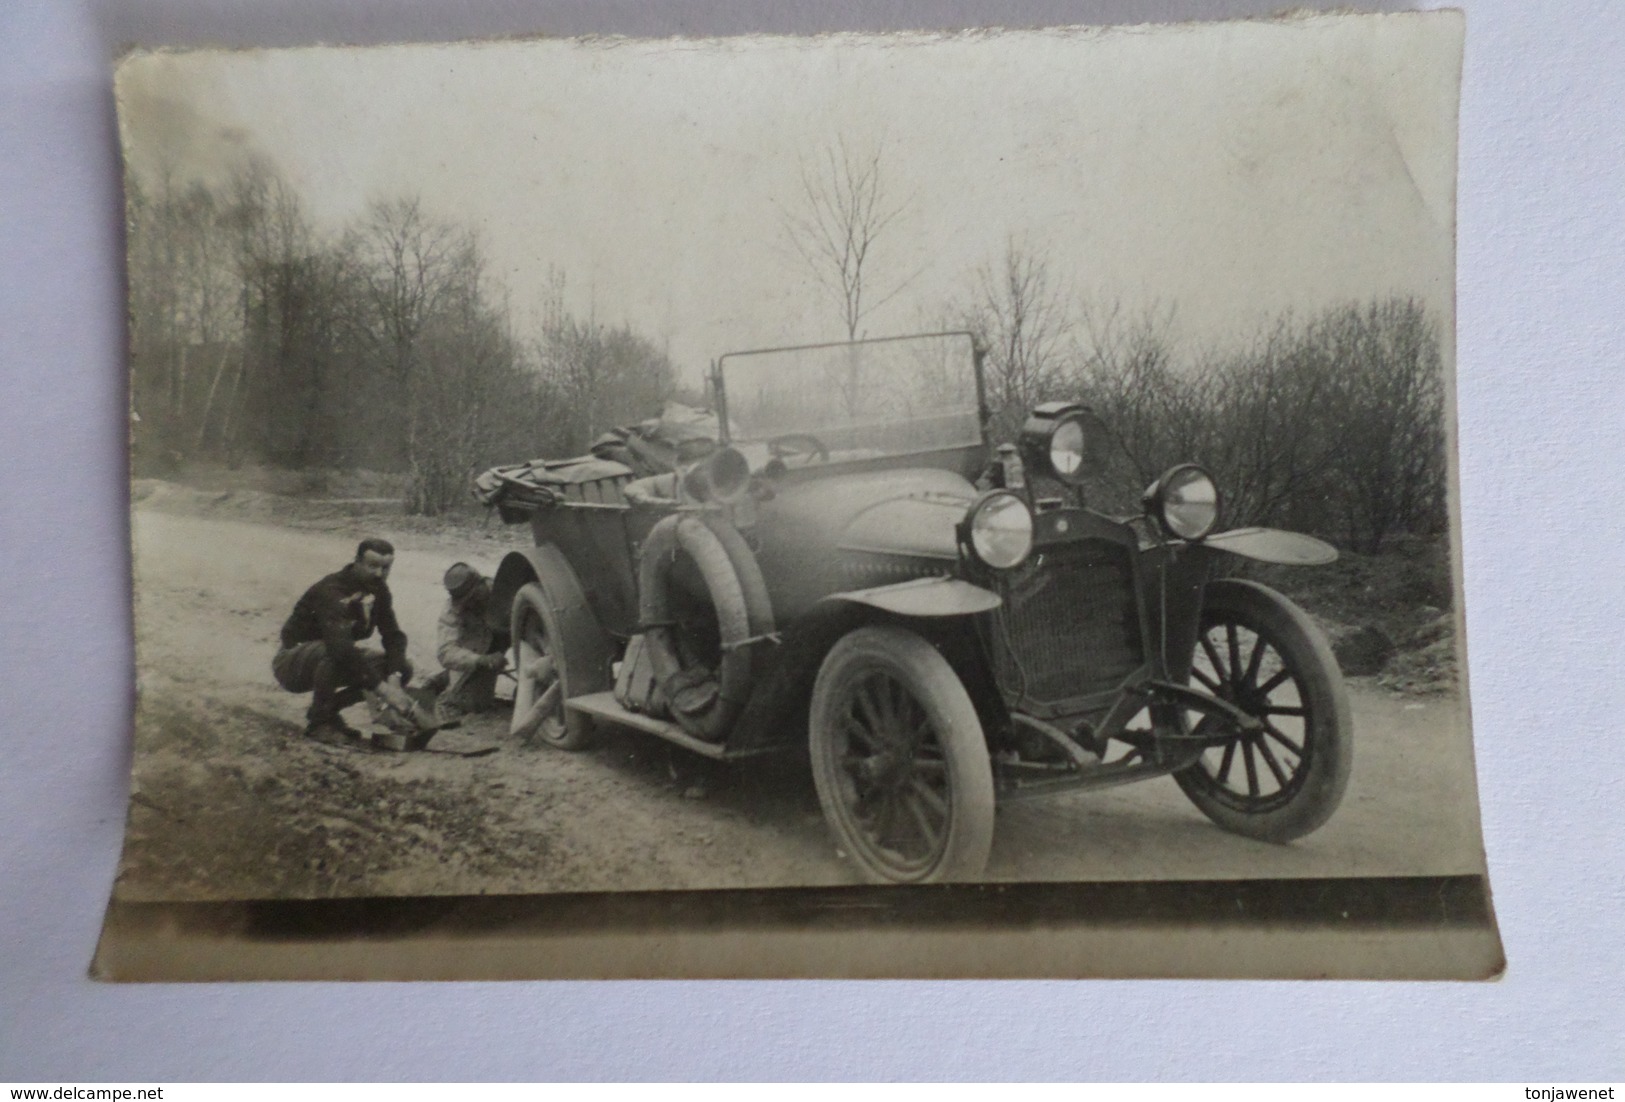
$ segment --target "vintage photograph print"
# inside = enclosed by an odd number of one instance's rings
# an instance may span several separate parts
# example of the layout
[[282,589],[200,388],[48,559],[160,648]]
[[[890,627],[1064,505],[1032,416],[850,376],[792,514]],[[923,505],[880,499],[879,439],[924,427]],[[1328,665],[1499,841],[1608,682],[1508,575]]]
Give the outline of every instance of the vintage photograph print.
[[[1492,946],[1459,974],[1497,968],[1469,731],[1453,476],[1454,208],[1462,17],[1448,11],[1122,29],[131,52],[115,74],[127,193],[136,705],[131,804],[113,911],[152,905],[504,899],[722,901],[793,888],[873,906],[988,897],[986,887],[1135,884],[1148,916],[1189,927],[1257,900],[1339,899],[1313,919],[1373,923],[1467,884],[1450,920],[1474,924]],[[1311,954],[1255,973],[1337,974]],[[1137,915],[1122,893],[1091,897],[1125,923]],[[774,971],[721,959],[717,975]],[[1182,913],[1169,885],[1208,901]]]

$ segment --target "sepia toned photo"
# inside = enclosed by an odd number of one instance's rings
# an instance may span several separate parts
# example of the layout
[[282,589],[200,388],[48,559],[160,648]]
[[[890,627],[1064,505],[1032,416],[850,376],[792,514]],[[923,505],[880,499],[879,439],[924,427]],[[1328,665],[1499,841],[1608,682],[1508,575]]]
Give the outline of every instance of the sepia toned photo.
[[[543,924],[670,937],[664,952],[605,943],[508,974],[999,974],[1492,975],[1501,965],[1486,888],[1468,714],[1453,468],[1455,136],[1463,22],[1448,13],[1327,16],[1180,27],[652,41],[620,39],[129,54],[115,77],[127,193],[136,707],[130,810],[108,930],[171,906],[277,905],[227,922],[282,942],[311,914],[349,940],[379,934],[349,904],[428,907],[434,965],[292,969],[297,975],[488,975],[456,956],[471,927],[516,929],[474,900],[499,896]],[[1168,942],[1106,964],[1057,942],[1019,968],[998,933],[1059,929],[1092,916],[1116,930],[1141,924]],[[862,908],[936,930],[958,946],[924,964],[849,918]],[[770,919],[793,937],[837,912],[847,947],[788,955],[729,927]],[[109,974],[179,978],[283,973],[111,961]],[[680,928],[711,936],[702,964],[684,963]]]

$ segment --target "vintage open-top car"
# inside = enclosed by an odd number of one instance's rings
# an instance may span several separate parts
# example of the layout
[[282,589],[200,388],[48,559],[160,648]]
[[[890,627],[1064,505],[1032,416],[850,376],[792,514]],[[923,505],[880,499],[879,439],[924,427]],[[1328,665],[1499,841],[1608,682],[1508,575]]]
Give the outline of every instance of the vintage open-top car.
[[1351,717],[1341,674],[1324,636],[1302,610],[1264,585],[1215,575],[1223,555],[1308,566],[1333,561],[1334,549],[1305,535],[1255,528],[1216,533],[1221,498],[1212,478],[1194,463],[1173,467],[1145,491],[1139,516],[1109,516],[1088,507],[1083,486],[1102,472],[1111,436],[1084,406],[1054,402],[1034,408],[1013,445],[991,447],[981,351],[969,333],[938,334],[727,354],[710,371],[714,415],[642,426],[607,437],[588,457],[495,468],[476,488],[510,522],[529,522],[535,546],[508,554],[495,577],[493,612],[511,627],[518,681],[513,730],[569,750],[589,746],[597,723],[627,724],[713,758],[731,759],[805,745],[821,805],[838,846],[868,881],[923,882],[977,878],[990,854],[996,801],[1171,775],[1197,807],[1223,829],[1283,843],[1321,827],[1338,807],[1351,771]]

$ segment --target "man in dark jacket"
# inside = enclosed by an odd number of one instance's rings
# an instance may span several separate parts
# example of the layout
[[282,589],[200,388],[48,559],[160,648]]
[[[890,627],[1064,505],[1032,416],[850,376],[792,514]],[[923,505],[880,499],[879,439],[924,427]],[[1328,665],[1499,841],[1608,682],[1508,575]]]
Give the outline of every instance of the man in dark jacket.
[[[354,561],[311,586],[300,598],[281,630],[281,647],[271,665],[280,687],[295,693],[313,692],[305,733],[318,738],[359,737],[359,733],[345,723],[339,712],[361,701],[365,691],[376,689],[388,676],[399,673],[402,685],[411,680],[412,668],[405,655],[407,640],[396,619],[387,582],[395,550],[386,540],[371,537],[359,543]],[[383,647],[358,647],[357,642],[370,638],[376,629]]]

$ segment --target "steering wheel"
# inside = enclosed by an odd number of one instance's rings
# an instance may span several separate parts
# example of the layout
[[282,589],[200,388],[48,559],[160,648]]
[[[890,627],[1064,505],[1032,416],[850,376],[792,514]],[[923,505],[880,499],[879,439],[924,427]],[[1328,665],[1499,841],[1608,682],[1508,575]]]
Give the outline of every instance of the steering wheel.
[[807,466],[814,462],[827,463],[829,459],[829,449],[816,435],[798,432],[784,434],[770,438],[765,443],[774,459],[782,461],[788,456],[804,455],[808,458],[801,466]]

